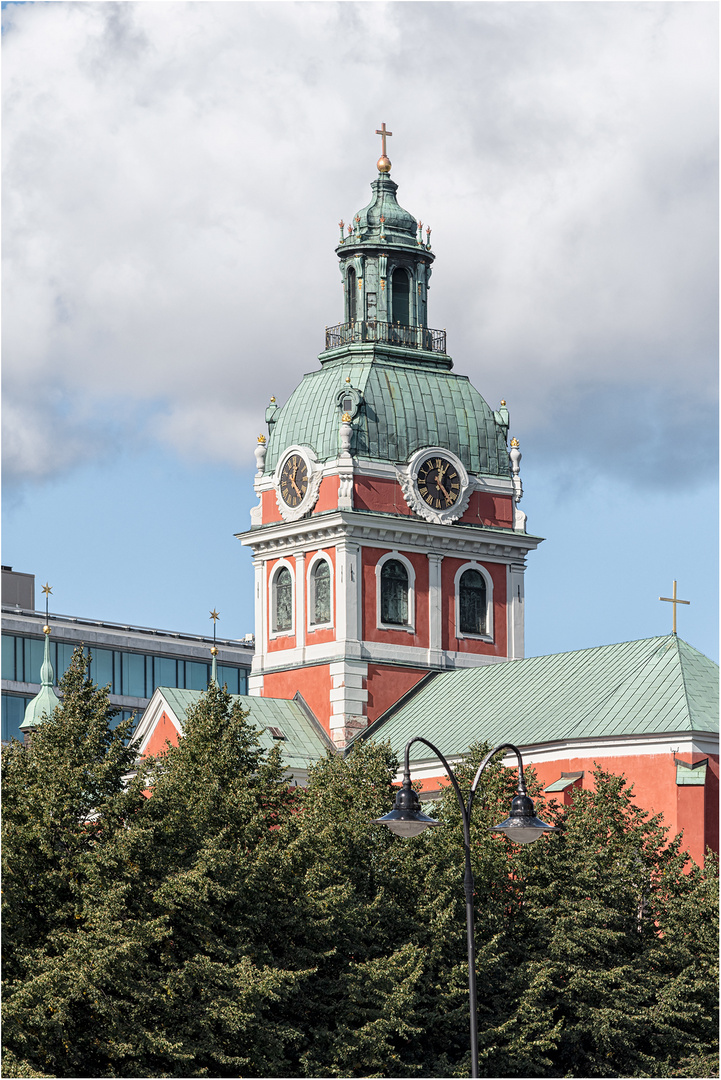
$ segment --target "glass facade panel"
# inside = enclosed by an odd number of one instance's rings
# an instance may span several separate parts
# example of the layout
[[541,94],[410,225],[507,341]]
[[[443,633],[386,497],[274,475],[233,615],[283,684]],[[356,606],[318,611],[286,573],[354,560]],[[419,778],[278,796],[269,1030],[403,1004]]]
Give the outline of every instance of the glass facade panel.
[[397,560],[388,560],[383,566],[381,572],[381,622],[395,625],[408,625],[408,575],[405,566]]
[[486,634],[486,583],[481,573],[475,570],[469,569],[461,577],[459,585],[460,629],[461,633]]
[[33,638],[24,638],[24,659],[25,681],[36,683],[40,683],[40,676],[44,655],[44,638],[40,640]]
[[75,646],[67,643],[57,642],[55,646],[54,668],[56,679],[58,682],[70,665],[74,651]]
[[178,687],[177,676],[177,663],[175,659],[155,656],[154,661],[154,683],[155,687],[161,686],[174,687]]
[[240,673],[238,668],[225,665],[218,665],[218,681],[221,687],[227,685],[228,692],[232,694],[245,694],[245,679],[242,680],[242,688],[241,686]]
[[122,661],[122,695],[141,698],[145,697],[145,668],[144,657],[141,653],[121,653]]
[[275,580],[275,630],[288,630],[292,628],[292,604],[293,596],[291,573],[286,567],[282,567]]
[[185,661],[185,688],[188,689],[206,691],[210,676],[210,669],[208,664],[204,663],[189,661]]
[[19,728],[23,720],[27,704],[32,698],[28,697],[3,694],[1,706],[1,732],[2,742],[9,742],[13,737],[21,741],[23,737]]
[[313,606],[311,622],[315,624],[322,624],[330,622],[330,568],[327,561],[321,560],[313,567]]
[[92,658],[90,674],[96,685],[103,687],[109,684],[111,685],[111,692],[113,692],[113,651],[108,649],[92,647],[91,652]]
[[[110,693],[148,699],[157,686],[177,687],[203,691],[207,688],[210,675],[210,663],[199,661],[186,661],[140,653],[132,653],[98,647],[85,648],[84,653],[92,656],[90,675],[97,686],[110,686]],[[39,683],[44,651],[44,639],[9,634],[2,637],[3,660],[2,678],[12,681]],[[231,665],[218,665],[219,684],[227,683],[229,693],[247,693],[247,668]],[[70,664],[75,646],[62,642],[54,642],[51,637],[50,654],[57,683]],[[4,707],[3,718],[8,710],[21,708],[13,704]],[[7,696],[7,700],[18,702],[20,698]]]
[[15,668],[15,635],[2,635],[2,679],[16,681]]

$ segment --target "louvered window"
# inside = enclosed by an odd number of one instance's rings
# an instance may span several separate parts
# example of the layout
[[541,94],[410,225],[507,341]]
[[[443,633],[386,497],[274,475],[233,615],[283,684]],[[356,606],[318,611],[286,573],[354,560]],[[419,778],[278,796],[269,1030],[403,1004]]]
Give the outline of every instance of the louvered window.
[[348,322],[354,322],[356,319],[357,303],[357,290],[355,270],[352,267],[348,269],[346,280],[347,294]]
[[286,567],[282,567],[275,577],[275,630],[280,631],[292,629],[292,609],[293,597],[292,580],[290,572]]
[[409,590],[408,573],[405,567],[400,561],[391,559],[384,564],[381,570],[381,621],[386,624],[397,625],[407,625],[409,620],[409,612],[408,595]]
[[392,321],[403,326],[410,326],[409,277],[405,270],[396,268],[392,277]]
[[486,583],[482,574],[478,570],[469,569],[462,574],[459,585],[460,625],[460,632],[481,635],[486,633],[486,622],[487,604]]

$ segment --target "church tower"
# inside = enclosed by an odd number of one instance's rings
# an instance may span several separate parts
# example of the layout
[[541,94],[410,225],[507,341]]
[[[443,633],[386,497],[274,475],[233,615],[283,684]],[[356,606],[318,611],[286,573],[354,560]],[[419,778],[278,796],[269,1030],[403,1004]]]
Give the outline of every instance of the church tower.
[[446,348],[446,332],[428,327],[428,291],[434,258],[428,230],[398,203],[382,125],[383,150],[370,201],[346,227],[341,220],[337,251],[343,288],[344,320],[328,329],[319,369],[307,374],[282,407],[273,400],[266,412],[268,435],[258,436],[255,488],[260,503],[251,511],[251,529],[238,536],[254,553],[256,651],[249,685],[252,694],[281,699],[301,695],[339,748],[413,688],[429,672],[522,658],[525,555],[541,541],[527,534],[521,510],[520,451],[515,438],[508,447],[509,415],[504,402],[494,412],[464,376],[456,374]]

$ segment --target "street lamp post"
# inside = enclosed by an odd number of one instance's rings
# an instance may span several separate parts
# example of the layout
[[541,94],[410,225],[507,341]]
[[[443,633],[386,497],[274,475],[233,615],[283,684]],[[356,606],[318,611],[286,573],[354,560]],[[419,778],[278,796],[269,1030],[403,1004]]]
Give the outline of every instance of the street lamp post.
[[487,765],[497,753],[507,750],[514,752],[518,760],[518,789],[512,801],[510,817],[501,824],[491,827],[490,831],[504,834],[516,842],[525,844],[536,840],[545,833],[559,832],[559,829],[546,824],[535,816],[533,801],[528,796],[524,779],[521,753],[515,745],[508,743],[497,746],[486,755],[476,772],[466,804],[454,773],[442,753],[430,742],[422,737],[415,737],[406,744],[404,756],[404,773],[402,786],[397,793],[394,809],[390,813],[374,820],[387,826],[394,833],[401,836],[416,836],[428,827],[436,827],[443,824],[421,813],[419,797],[411,785],[409,758],[410,747],[418,741],[429,747],[442,763],[454,788],[461,810],[463,823],[465,856],[464,891],[465,891],[469,977],[471,1062],[471,1077],[478,1078],[478,1052],[477,1005],[474,930],[474,880],[471,865],[470,836],[470,820],[475,794],[481,777]]

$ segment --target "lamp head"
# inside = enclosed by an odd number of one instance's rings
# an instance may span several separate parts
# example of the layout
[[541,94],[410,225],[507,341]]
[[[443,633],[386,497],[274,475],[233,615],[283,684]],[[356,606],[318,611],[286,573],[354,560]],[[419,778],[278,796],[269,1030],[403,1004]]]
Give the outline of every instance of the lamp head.
[[550,826],[535,816],[534,803],[527,794],[519,792],[513,799],[510,816],[507,820],[498,825],[491,827],[490,831],[496,833],[502,833],[515,842],[524,844],[533,842],[545,833],[561,832],[559,828]]
[[411,786],[410,777],[406,776],[402,786],[397,793],[394,808],[391,812],[377,819],[373,823],[382,823],[397,835],[408,837],[419,835],[425,828],[432,826],[441,826],[440,822],[422,813],[420,809],[420,801],[418,796]]

